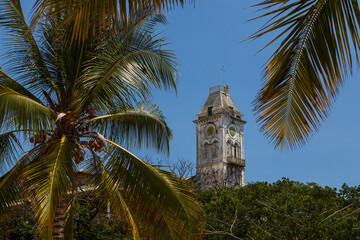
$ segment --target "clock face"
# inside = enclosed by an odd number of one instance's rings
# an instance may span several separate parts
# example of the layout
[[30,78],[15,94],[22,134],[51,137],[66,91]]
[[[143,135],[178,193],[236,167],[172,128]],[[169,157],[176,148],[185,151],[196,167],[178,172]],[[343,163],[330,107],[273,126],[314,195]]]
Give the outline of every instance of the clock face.
[[215,130],[213,126],[209,126],[206,131],[206,132],[208,136],[212,136],[213,135]]
[[236,131],[234,127],[232,125],[229,129],[229,132],[232,137],[234,137],[236,133]]

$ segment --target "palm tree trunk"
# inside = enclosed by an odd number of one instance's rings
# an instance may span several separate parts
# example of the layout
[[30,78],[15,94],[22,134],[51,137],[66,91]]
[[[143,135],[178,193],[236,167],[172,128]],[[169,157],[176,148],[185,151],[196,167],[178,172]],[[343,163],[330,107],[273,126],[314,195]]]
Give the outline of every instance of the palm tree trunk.
[[53,234],[52,232],[53,238],[53,240],[63,240],[64,238],[64,234],[65,216],[66,206],[64,202],[61,202],[56,209],[55,214],[54,221]]

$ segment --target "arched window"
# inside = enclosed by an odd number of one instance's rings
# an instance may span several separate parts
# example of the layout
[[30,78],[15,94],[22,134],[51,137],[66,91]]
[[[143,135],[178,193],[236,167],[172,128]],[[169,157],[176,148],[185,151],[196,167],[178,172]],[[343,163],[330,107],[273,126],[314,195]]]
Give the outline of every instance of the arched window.
[[212,152],[211,150],[212,154],[212,158],[214,161],[216,157],[217,159],[218,155],[218,142],[215,138],[212,142],[212,147],[211,145]]
[[234,148],[234,156],[238,158],[240,158],[240,147],[238,143],[235,143]]
[[227,156],[232,156],[232,144],[229,140],[228,142],[227,140],[226,147]]
[[201,155],[202,155],[204,160],[207,161],[205,160],[209,158],[209,150],[210,146],[208,141],[204,141],[206,142],[203,142],[202,150]]

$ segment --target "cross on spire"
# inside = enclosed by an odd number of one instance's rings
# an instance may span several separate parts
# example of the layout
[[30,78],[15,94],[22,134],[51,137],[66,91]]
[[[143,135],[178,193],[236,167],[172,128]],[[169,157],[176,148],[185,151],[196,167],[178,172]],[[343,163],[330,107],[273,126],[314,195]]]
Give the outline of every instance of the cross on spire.
[[223,86],[225,86],[224,75],[226,71],[224,67],[224,65],[220,70],[222,71],[222,75],[223,79],[222,78],[223,82]]

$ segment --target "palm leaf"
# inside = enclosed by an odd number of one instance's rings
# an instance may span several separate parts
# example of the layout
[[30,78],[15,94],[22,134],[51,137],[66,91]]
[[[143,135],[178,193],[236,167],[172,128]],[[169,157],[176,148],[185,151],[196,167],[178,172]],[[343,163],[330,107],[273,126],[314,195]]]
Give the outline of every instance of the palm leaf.
[[7,36],[6,42],[8,50],[4,56],[4,59],[9,59],[4,65],[6,71],[17,76],[20,79],[24,79],[20,83],[25,86],[30,85],[30,90],[34,90],[38,95],[41,91],[40,89],[50,92],[57,88],[51,77],[38,45],[26,22],[21,5],[19,0],[0,0],[0,26],[4,29]]
[[257,120],[261,126],[261,129],[269,139],[276,147],[293,149],[306,143],[319,128],[321,122],[325,120],[347,73],[351,71],[354,58],[359,65],[357,52],[360,46],[359,30],[360,16],[358,1],[338,0],[299,0],[295,1],[283,0],[267,0],[257,5],[269,12],[259,17],[272,17],[266,25],[250,38],[257,38],[274,31],[279,32],[279,36],[274,39],[271,43],[279,38],[283,39],[280,46],[270,58],[266,67],[264,75],[264,84],[254,103],[254,111],[258,115]]
[[[58,25],[62,26],[64,25],[69,28],[68,36],[72,41],[83,42],[89,38],[95,38],[100,35],[109,28],[116,31],[126,27],[129,22],[136,22],[140,16],[149,15],[155,12],[159,12],[180,5],[182,6],[187,1],[183,0],[127,0],[97,0],[85,1],[63,0],[37,0],[35,6],[35,13],[33,19],[33,25],[45,15],[49,18],[54,15],[61,15],[66,14],[66,18]],[[189,2],[193,2],[193,0],[189,0]]]
[[150,225],[152,230],[150,234],[156,239],[201,239],[202,223],[202,210],[201,205],[194,197],[190,191],[190,188],[180,181],[171,173],[157,168],[141,160],[131,153],[119,145],[109,140],[105,140],[111,144],[106,151],[108,154],[108,161],[106,167],[111,178],[117,183],[124,198],[128,203],[132,203],[132,208],[137,216],[140,215],[145,222]]
[[37,158],[40,152],[40,148],[41,147],[37,146],[24,155],[23,157],[19,159],[14,167],[0,178],[0,213],[3,213],[7,211],[12,207],[17,205],[20,201],[24,200],[24,192],[25,188],[23,186],[23,179],[20,177],[24,168],[26,168],[26,166]]
[[0,129],[6,128],[17,129],[28,129],[29,131],[48,130],[52,128],[51,124],[56,117],[55,113],[50,109],[28,97],[21,94],[5,86],[0,85]]
[[44,37],[41,39],[42,51],[44,59],[54,81],[60,93],[61,98],[60,102],[64,102],[68,101],[71,93],[73,94],[74,84],[85,66],[84,62],[88,61],[86,53],[95,47],[95,45],[91,46],[85,43],[80,46],[76,45],[70,45],[64,38],[65,33],[64,29],[55,29],[57,24],[61,18],[51,18],[40,29]]
[[0,68],[0,85],[2,85],[12,89],[17,92],[33,100],[42,104],[43,103],[28,90],[23,86],[15,80],[9,76],[3,71]]
[[80,90],[74,94],[77,98],[77,105],[82,107],[91,104],[99,111],[110,108],[119,103],[136,101],[137,97],[145,98],[150,95],[151,88],[159,88],[172,89],[176,90],[176,85],[178,73],[174,54],[170,51],[161,49],[164,39],[158,39],[153,36],[153,29],[156,23],[165,21],[161,15],[154,17],[149,17],[133,26],[126,31],[122,31],[114,35],[107,34],[98,45],[96,51],[79,81],[77,83],[75,88]]
[[162,151],[169,152],[169,141],[172,137],[171,131],[164,120],[166,120],[160,109],[155,105],[147,103],[140,103],[137,108],[129,108],[119,112],[93,118],[86,122],[85,124],[91,124],[100,132],[104,134],[106,138],[126,146],[136,148],[147,147],[151,147],[157,150]]
[[8,167],[13,165],[13,163],[17,160],[18,150],[22,150],[21,144],[20,142],[13,132],[8,132],[6,133],[0,134],[0,173],[3,173],[5,169],[8,169]]
[[60,139],[55,141],[49,142],[43,156],[36,162],[29,166],[24,173],[24,175],[28,180],[27,182],[28,188],[32,190],[35,203],[39,226],[40,235],[45,236],[47,240],[52,238],[52,228],[54,221],[54,216],[56,208],[64,198],[64,196],[74,184],[74,178],[73,173],[75,168],[72,157],[73,144],[64,136]]
[[104,206],[110,203],[111,208],[114,213],[120,218],[125,216],[125,218],[130,225],[132,230],[133,239],[140,239],[139,234],[135,220],[120,191],[121,186],[117,185],[115,181],[111,178],[101,159],[94,154],[94,161],[97,162],[100,167],[99,171],[92,171],[96,173],[91,176],[96,189],[95,193],[99,196],[99,198]]

